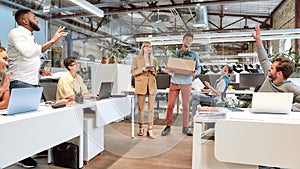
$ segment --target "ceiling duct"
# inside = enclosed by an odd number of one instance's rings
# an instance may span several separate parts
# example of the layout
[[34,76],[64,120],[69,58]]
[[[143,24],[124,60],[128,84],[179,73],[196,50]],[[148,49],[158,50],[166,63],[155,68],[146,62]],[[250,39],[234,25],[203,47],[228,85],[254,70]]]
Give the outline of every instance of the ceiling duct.
[[200,3],[198,3],[195,8],[196,17],[195,22],[196,23],[192,26],[199,28],[208,29],[208,22],[207,7],[205,6],[201,6]]
[[155,23],[162,22],[166,22],[170,21],[170,17],[168,15],[164,14],[158,14],[156,13],[150,17],[151,22],[157,22]]
[[153,27],[163,29],[168,27],[172,27],[171,23],[168,21],[170,21],[170,17],[169,16],[165,14],[160,14],[156,13],[150,17],[151,24]]

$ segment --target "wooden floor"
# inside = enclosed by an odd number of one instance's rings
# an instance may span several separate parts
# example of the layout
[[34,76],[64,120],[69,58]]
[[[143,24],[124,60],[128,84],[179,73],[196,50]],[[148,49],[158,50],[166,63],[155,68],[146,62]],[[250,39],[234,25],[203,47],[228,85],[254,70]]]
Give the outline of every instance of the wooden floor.
[[[117,123],[112,123],[105,126],[105,151],[88,162],[89,163],[82,168],[85,169],[154,169],[152,168],[158,169],[162,168],[167,169],[190,169],[192,165],[192,138],[181,133],[181,126],[173,126],[170,134],[164,137],[160,136],[160,132],[164,129],[164,125],[154,125],[153,130],[156,139],[150,139],[145,136],[139,137],[131,138],[131,123],[125,122],[119,122]],[[46,158],[36,158],[39,164],[37,169],[60,169],[62,168],[47,164]],[[18,169],[22,167],[16,165],[12,165],[6,169]],[[137,124],[135,127],[137,133]]]

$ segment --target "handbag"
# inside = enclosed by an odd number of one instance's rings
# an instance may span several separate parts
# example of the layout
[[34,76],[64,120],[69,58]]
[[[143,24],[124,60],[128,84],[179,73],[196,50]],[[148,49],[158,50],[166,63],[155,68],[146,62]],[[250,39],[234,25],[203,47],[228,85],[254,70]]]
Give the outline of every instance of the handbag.
[[79,149],[78,145],[71,143],[65,142],[63,143],[58,145],[54,147],[52,151],[53,157],[53,164],[56,166],[68,168],[78,169],[79,167]]

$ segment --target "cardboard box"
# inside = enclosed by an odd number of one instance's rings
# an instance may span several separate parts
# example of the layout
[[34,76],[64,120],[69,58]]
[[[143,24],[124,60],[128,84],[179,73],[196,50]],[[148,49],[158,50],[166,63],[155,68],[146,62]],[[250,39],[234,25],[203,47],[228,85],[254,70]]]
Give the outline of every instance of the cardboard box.
[[183,59],[177,58],[175,58],[169,57],[167,67],[167,69],[174,71],[175,73],[188,75],[192,75],[195,69],[195,67],[196,61]]

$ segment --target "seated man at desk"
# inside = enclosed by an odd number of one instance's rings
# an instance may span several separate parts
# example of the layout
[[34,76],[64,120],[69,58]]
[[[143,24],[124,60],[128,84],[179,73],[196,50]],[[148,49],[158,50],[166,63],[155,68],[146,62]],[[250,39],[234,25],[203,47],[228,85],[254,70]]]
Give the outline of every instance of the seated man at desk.
[[[195,116],[197,109],[197,105],[201,103],[207,103],[211,105],[212,105],[212,103],[216,104],[221,103],[224,98],[225,94],[226,91],[230,82],[230,78],[228,75],[233,72],[232,71],[228,66],[224,66],[222,70],[221,71],[221,77],[218,79],[216,81],[213,87],[209,82],[205,81],[204,83],[207,88],[208,86],[208,89],[201,89],[201,92],[197,92],[199,91],[192,93],[192,95],[190,100],[190,104],[192,107],[192,116]],[[213,95],[208,95],[204,93],[211,92],[212,94]]]
[[92,94],[88,92],[86,85],[85,85],[81,76],[76,73],[80,70],[79,64],[77,63],[77,59],[74,57],[69,57],[64,60],[64,66],[68,69],[68,73],[64,76],[60,78],[57,85],[56,100],[66,99],[75,100],[75,92],[78,93],[82,93],[85,97],[89,97],[96,98],[99,96],[96,94]]
[[[260,28],[258,25],[255,27],[256,33],[252,33],[252,35],[256,42],[257,47],[257,51],[260,63],[263,69],[266,78],[262,85],[258,91],[259,92],[287,92],[294,93],[293,104],[294,102],[293,108],[292,106],[293,111],[299,111],[300,109],[300,87],[292,82],[287,80],[294,70],[294,65],[295,65],[292,61],[287,58],[283,57],[279,57],[275,59],[275,60],[271,65],[271,63],[268,58],[267,54],[263,46],[262,39],[261,41],[260,34]],[[269,167],[265,167],[261,166],[258,168],[262,169],[271,168]]]
[[287,80],[294,70],[294,65],[295,65],[292,61],[285,57],[280,57],[276,58],[272,65],[270,61],[269,62],[268,56],[263,46],[262,39],[261,41],[260,34],[260,28],[258,25],[255,27],[256,33],[252,33],[252,35],[256,42],[257,47],[257,51],[260,63],[263,69],[266,78],[262,85],[258,91],[259,92],[287,92],[294,93],[293,103],[294,103],[293,107],[293,111],[300,111],[300,86],[297,85],[288,80]]

